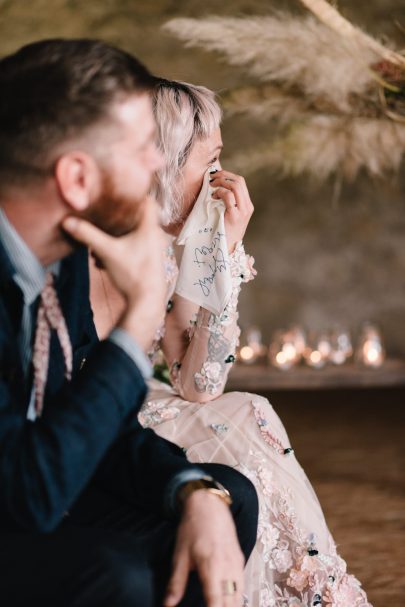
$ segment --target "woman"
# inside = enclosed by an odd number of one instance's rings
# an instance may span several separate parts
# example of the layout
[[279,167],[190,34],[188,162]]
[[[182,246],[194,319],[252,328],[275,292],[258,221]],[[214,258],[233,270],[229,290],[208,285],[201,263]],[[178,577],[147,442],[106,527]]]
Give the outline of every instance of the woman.
[[[234,466],[252,480],[258,491],[260,506],[259,528],[256,546],[246,569],[246,605],[253,607],[307,607],[316,605],[330,607],[371,607],[358,581],[346,572],[346,564],[338,555],[316,496],[290,445],[285,429],[269,402],[260,396],[244,393],[222,393],[233,362],[239,333],[237,306],[241,284],[253,278],[252,258],[246,255],[241,242],[253,210],[248,191],[243,178],[221,169],[219,160],[222,144],[220,130],[221,113],[212,92],[203,87],[160,79],[153,99],[161,149],[168,162],[157,179],[156,194],[162,205],[165,230],[173,240],[180,233],[195,203],[207,171],[214,170],[210,184],[215,190],[213,196],[225,204],[224,221],[232,280],[232,292],[225,310],[217,315],[173,292],[178,270],[173,247],[169,245],[166,260],[168,287],[168,304],[166,317],[151,354],[155,359],[161,349],[170,371],[171,387],[152,379],[149,394],[140,414],[141,423],[184,448],[192,462],[217,462]],[[96,323],[105,334],[119,308],[104,279],[92,272],[92,283]]]

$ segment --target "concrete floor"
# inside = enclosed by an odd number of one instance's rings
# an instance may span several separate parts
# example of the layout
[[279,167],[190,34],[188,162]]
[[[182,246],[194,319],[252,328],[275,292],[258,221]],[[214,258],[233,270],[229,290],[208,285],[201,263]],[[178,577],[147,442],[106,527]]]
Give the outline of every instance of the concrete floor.
[[405,607],[405,583],[404,567],[405,563],[405,390],[358,390],[354,391],[280,392],[267,395],[285,424],[298,458],[305,469],[319,496],[330,528],[339,547],[340,554],[347,561],[349,570],[360,579],[374,607]]

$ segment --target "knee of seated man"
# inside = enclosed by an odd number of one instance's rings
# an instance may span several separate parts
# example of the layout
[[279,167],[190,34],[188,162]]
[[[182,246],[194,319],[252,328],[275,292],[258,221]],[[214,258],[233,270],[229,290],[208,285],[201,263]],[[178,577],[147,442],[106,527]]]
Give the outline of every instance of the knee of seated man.
[[106,546],[99,549],[93,568],[95,585],[100,595],[100,605],[107,607],[151,607],[154,603],[154,585],[153,574],[150,567],[139,549],[131,551],[131,547]]

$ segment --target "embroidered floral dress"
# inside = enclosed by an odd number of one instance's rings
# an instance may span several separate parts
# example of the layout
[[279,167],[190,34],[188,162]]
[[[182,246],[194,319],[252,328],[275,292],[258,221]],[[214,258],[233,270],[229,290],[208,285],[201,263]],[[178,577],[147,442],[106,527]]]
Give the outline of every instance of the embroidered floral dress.
[[337,553],[335,544],[328,529],[318,500],[304,472],[296,458],[283,425],[269,402],[258,395],[237,392],[222,394],[228,373],[233,362],[239,335],[237,305],[241,284],[252,279],[255,273],[252,266],[253,259],[245,254],[240,242],[231,256],[233,288],[231,301],[222,316],[216,316],[173,293],[177,270],[173,249],[169,249],[166,263],[170,297],[164,327],[159,331],[152,355],[155,359],[161,347],[169,367],[172,386],[152,380],[148,397],[140,413],[140,421],[146,427],[152,428],[160,435],[184,448],[190,461],[223,463],[238,469],[253,482],[258,492],[260,508],[257,543],[246,567],[246,607],[371,607],[357,579],[346,572],[346,563]]

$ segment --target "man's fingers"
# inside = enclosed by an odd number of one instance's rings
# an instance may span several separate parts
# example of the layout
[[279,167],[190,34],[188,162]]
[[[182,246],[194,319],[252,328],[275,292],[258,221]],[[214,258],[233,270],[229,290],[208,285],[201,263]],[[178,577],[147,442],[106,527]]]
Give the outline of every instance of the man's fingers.
[[66,218],[62,223],[63,229],[74,239],[91,248],[95,255],[101,257],[104,252],[108,250],[111,242],[111,237],[86,220],[71,216]]
[[168,587],[164,601],[164,607],[173,607],[179,603],[183,596],[186,588],[190,569],[190,564],[188,556],[184,551],[175,556],[173,572]]
[[219,581],[217,578],[217,573],[214,568],[207,567],[208,563],[200,563],[196,564],[201,583],[203,592],[207,607],[222,607],[222,592]]
[[[239,562],[232,558],[223,558],[217,557],[208,560],[204,558],[197,562],[197,570],[200,578],[207,607],[240,607],[244,589],[244,575],[243,571],[244,565],[244,558]],[[234,591],[233,584],[236,583],[236,591]]]

